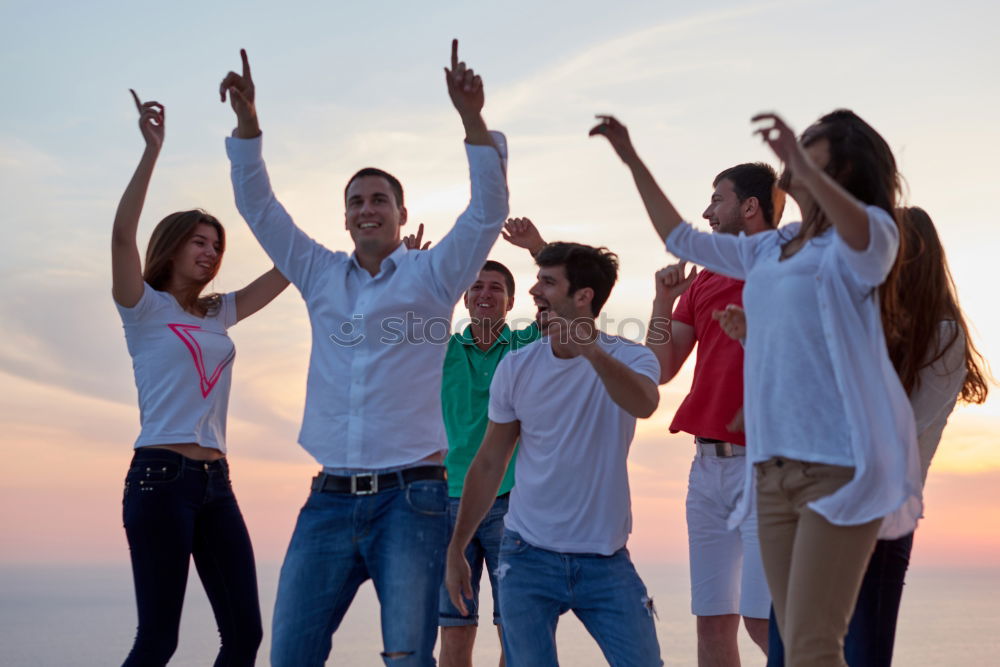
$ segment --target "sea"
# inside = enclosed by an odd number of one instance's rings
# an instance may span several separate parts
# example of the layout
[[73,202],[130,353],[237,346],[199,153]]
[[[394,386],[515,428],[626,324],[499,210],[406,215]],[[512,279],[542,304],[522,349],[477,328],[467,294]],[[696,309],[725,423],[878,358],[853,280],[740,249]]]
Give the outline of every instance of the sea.
[[[65,566],[49,565],[0,566],[0,665],[7,667],[107,666],[121,664],[134,638],[136,619],[130,572],[127,563],[108,565]],[[1000,568],[958,569],[914,566],[908,574],[899,621],[894,664],[903,667],[1000,666]],[[662,657],[666,665],[696,666],[695,622],[689,610],[687,565],[641,564],[636,565],[653,598],[658,616],[657,627]],[[382,667],[377,601],[369,581],[362,588],[336,634],[327,665]],[[170,664],[179,667],[201,667],[212,664],[218,647],[218,637],[210,607],[192,566],[184,608],[179,646]],[[587,667],[607,664],[595,643],[571,612],[560,619],[557,635],[560,664],[569,667]],[[270,622],[277,580],[278,564],[260,564],[258,568],[265,635],[258,659],[260,665],[268,664]],[[473,660],[477,666],[496,665],[499,657],[499,642],[492,626],[484,625],[479,632]],[[764,656],[742,631],[740,641],[743,666],[765,665]],[[490,609],[489,587],[484,580],[483,609]]]

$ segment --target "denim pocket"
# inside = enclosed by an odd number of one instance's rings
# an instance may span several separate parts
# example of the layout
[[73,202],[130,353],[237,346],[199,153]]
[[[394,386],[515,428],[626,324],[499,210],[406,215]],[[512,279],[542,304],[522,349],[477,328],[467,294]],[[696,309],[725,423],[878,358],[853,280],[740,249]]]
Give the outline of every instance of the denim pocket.
[[447,511],[448,501],[446,482],[434,480],[412,482],[406,489],[406,499],[410,508],[419,513],[434,516],[444,516]]
[[505,531],[501,540],[500,549],[501,555],[514,555],[519,554],[529,549],[530,545],[519,536],[515,536],[511,535],[510,531]]
[[141,486],[153,485],[172,482],[178,479],[181,474],[181,464],[167,459],[147,459],[133,465],[130,469],[126,478],[126,489],[131,485],[137,484]]

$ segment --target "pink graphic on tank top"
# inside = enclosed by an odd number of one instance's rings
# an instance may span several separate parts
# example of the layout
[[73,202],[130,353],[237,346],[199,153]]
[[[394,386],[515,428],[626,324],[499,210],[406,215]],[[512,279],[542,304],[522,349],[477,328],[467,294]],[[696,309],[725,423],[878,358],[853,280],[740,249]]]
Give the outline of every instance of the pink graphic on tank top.
[[200,387],[203,398],[207,397],[218,381],[225,369],[233,361],[235,354],[235,349],[231,349],[227,356],[216,366],[210,375],[207,373],[202,349],[193,333],[202,330],[200,326],[188,324],[171,323],[169,327],[186,345],[192,356],[197,371],[199,375]]

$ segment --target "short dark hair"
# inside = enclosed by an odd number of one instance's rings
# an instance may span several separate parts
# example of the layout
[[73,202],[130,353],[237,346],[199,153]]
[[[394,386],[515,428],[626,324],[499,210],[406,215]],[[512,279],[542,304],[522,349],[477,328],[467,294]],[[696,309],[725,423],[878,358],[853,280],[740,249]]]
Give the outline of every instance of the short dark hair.
[[535,257],[536,264],[540,267],[564,266],[569,285],[568,293],[572,294],[582,288],[592,288],[594,295],[591,304],[592,315],[596,317],[607,300],[617,279],[618,269],[618,256],[605,247],[594,247],[578,243],[554,242],[543,247]]
[[346,203],[348,190],[353,182],[360,178],[374,176],[384,178],[388,183],[395,197],[397,208],[402,207],[404,203],[403,187],[398,179],[386,171],[372,167],[366,167],[361,169],[352,176],[345,187],[344,194],[345,203]]
[[504,278],[508,294],[506,295],[509,297],[513,297],[515,292],[515,281],[512,273],[506,266],[499,262],[492,260],[487,260],[480,271],[492,271],[500,273]]
[[768,164],[761,162],[740,164],[729,168],[719,173],[713,181],[713,187],[717,187],[722,180],[729,180],[733,185],[733,189],[740,203],[751,197],[756,197],[760,205],[766,224],[776,228],[780,211],[775,215],[774,189],[777,179],[776,171]]

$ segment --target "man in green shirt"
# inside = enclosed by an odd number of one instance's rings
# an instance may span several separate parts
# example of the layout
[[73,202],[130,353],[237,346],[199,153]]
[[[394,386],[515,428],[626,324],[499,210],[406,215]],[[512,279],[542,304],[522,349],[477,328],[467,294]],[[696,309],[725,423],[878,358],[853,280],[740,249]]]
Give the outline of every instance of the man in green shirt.
[[[512,331],[506,323],[507,314],[513,306],[515,287],[513,275],[505,265],[492,260],[486,262],[474,283],[463,297],[472,322],[460,333],[454,334],[449,341],[443,371],[441,398],[443,416],[449,445],[446,462],[449,490],[449,532],[453,529],[466,473],[482,442],[488,422],[489,389],[496,367],[507,353],[536,341],[541,336],[537,323]],[[501,632],[495,572],[499,563],[499,550],[509,493],[514,484],[514,453],[498,492],[498,497],[467,548],[466,556],[473,573],[473,593],[468,616],[462,616],[450,601],[446,588],[442,584],[439,609],[439,624],[441,628],[440,667],[471,667],[473,646],[478,622],[478,592],[484,561],[489,575],[494,600],[493,621]],[[507,221],[503,235],[508,242],[528,250],[533,256],[546,244],[528,218],[513,218]]]

